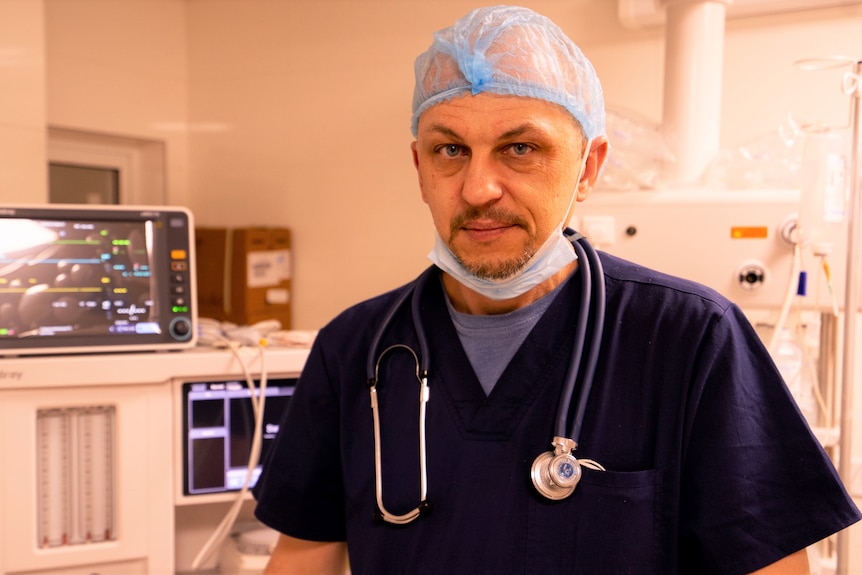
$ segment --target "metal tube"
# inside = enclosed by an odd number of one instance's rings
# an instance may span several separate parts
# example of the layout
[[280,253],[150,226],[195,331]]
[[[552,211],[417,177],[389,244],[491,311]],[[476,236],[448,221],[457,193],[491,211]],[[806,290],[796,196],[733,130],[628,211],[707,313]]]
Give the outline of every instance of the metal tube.
[[[857,267],[862,247],[862,185],[860,185],[859,157],[862,146],[859,121],[862,114],[862,61],[856,61],[852,77],[845,84],[851,97],[851,117],[852,135],[850,165],[850,207],[848,223],[848,236],[846,269],[841,386],[840,417],[840,440],[838,462],[838,472],[845,481],[851,477],[852,461],[852,419],[853,391],[855,375],[855,343],[860,281],[857,275]],[[844,530],[837,535],[837,564],[836,575],[848,575],[850,543],[848,530]]]
[[661,0],[666,13],[665,48],[665,71],[662,131],[677,160],[669,169],[668,179],[675,184],[686,184],[696,181],[703,173],[719,151],[719,145],[725,21],[728,0]]

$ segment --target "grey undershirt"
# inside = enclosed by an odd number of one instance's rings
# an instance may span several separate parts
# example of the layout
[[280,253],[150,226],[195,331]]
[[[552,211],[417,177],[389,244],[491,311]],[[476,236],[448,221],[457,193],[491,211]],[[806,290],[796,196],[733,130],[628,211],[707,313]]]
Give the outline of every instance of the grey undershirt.
[[548,294],[527,306],[509,313],[494,315],[476,315],[459,312],[454,308],[447,294],[445,298],[449,312],[463,347],[486,395],[490,394],[505,369],[530,332],[550,305],[563,283]]

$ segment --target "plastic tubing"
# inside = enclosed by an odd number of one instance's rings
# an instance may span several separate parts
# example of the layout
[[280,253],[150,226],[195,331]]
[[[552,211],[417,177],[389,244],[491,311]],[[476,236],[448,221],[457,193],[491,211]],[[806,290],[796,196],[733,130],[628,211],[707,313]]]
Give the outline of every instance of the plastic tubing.
[[791,271],[788,280],[787,288],[781,310],[773,331],[768,348],[770,354],[774,357],[780,341],[781,333],[786,323],[789,312],[797,292],[797,287],[801,266],[801,245],[798,239],[794,243]]
[[255,423],[246,476],[245,480],[232,505],[218,526],[198,553],[192,563],[192,570],[197,571],[228,535],[241,509],[245,496],[249,489],[250,482],[260,457],[262,445],[262,430],[267,380],[267,375],[264,364],[264,349],[262,345],[257,346],[260,360],[260,380],[259,391],[255,386],[253,378],[244,359],[238,352],[236,343],[232,342],[229,348],[241,366],[245,376],[249,391],[254,415]]

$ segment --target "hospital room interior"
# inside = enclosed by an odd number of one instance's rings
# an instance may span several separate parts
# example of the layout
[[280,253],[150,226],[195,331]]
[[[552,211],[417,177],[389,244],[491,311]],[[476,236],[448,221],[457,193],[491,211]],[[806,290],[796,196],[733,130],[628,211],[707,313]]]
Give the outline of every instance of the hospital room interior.
[[[317,331],[346,307],[409,282],[427,267],[435,229],[420,195],[410,149],[414,57],[427,48],[434,33],[475,7],[497,2],[452,0],[0,0],[0,231],[0,507],[0,575],[262,573],[275,533],[255,521],[250,490],[260,470],[259,457],[278,426],[272,414],[287,405]],[[607,106],[608,160],[590,197],[577,205],[570,224],[603,251],[709,285],[739,305],[754,326],[857,505],[862,503],[862,326],[860,127],[862,84],[862,0],[522,0],[517,3],[550,17],[577,43],[596,68]],[[147,279],[166,311],[148,330],[92,338],[36,327],[36,337],[17,338],[5,306],[17,298],[12,271],[27,266],[24,232],[35,225],[86,227],[106,217],[118,231],[147,225],[158,253]],[[814,575],[862,575],[862,527],[855,525],[808,549]],[[241,434],[210,408],[217,404],[247,424]],[[266,384],[267,411],[257,417],[255,396]],[[27,309],[34,322],[56,323],[41,309]],[[51,307],[44,292],[29,307]],[[206,450],[216,438],[221,455]]]

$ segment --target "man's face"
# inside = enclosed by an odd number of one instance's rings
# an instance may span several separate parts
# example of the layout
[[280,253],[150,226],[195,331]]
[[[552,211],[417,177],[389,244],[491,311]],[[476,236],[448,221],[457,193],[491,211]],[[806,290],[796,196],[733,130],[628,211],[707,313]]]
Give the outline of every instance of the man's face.
[[457,98],[431,107],[419,118],[417,139],[412,148],[423,199],[429,206],[435,226],[441,238],[468,271],[487,279],[501,279],[517,273],[544,242],[568,217],[567,210],[577,187],[585,144],[581,131],[570,114],[561,107],[543,100],[482,93]]

